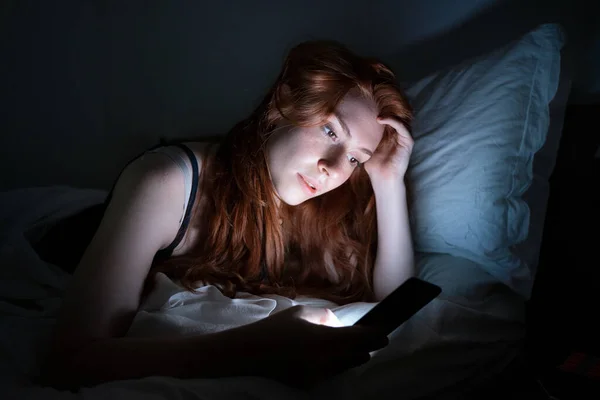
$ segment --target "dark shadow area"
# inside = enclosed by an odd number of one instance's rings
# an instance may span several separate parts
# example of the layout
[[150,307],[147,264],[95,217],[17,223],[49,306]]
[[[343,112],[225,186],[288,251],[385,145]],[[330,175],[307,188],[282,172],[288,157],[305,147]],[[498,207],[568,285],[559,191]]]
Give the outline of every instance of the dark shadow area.
[[[598,244],[597,228],[600,224],[600,159],[593,156],[600,145],[600,134],[589,130],[600,112],[600,103],[593,105],[572,105],[568,107],[555,170],[550,179],[550,192],[538,272],[531,300],[528,305],[528,350],[532,363],[548,386],[554,389],[557,397],[574,395],[589,387],[595,387],[595,396],[600,395],[600,381],[594,382],[582,375],[564,373],[555,368],[562,364],[572,352],[580,352],[600,357],[600,329],[597,323],[597,311],[600,304],[600,272],[597,252]],[[584,397],[563,397],[568,398],[588,398]]]
[[415,81],[437,71],[457,64],[470,58],[479,56],[518,39],[541,24],[557,22],[563,25],[569,38],[569,43],[578,50],[584,47],[597,20],[594,10],[600,8],[592,2],[585,0],[564,1],[516,0],[508,0],[499,2],[483,10],[449,31],[442,32],[435,36],[408,45],[395,54],[386,57],[395,67],[402,81]]

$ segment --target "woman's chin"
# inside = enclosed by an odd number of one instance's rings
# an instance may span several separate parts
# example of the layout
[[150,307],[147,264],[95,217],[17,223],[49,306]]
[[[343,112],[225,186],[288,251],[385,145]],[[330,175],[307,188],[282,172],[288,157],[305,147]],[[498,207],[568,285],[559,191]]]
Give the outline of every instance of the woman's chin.
[[289,206],[296,206],[300,205],[309,200],[313,198],[314,197],[299,196],[295,196],[294,198],[287,201],[283,200],[282,201]]
[[307,196],[306,194],[299,191],[290,190],[286,192],[285,190],[281,191],[274,190],[274,196],[275,202],[277,207],[280,207],[282,203],[291,206],[297,206],[309,200],[313,196]]
[[296,206],[301,204],[307,200],[309,200],[304,196],[300,196],[297,194],[291,194],[287,196],[276,196],[276,198],[277,206],[280,207],[281,203],[283,203],[289,206]]
[[277,206],[280,207],[282,203],[288,206],[296,206],[302,203],[302,201],[298,201],[297,199],[290,199],[282,198],[278,198],[278,201]]

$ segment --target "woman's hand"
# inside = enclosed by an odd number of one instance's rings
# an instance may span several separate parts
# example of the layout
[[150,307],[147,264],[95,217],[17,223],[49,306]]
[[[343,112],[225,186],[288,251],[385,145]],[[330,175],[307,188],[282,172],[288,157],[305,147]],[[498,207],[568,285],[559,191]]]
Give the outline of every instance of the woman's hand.
[[372,157],[363,165],[371,180],[378,179],[385,181],[402,180],[407,170],[414,143],[413,139],[404,124],[392,118],[378,118],[377,122],[383,125],[390,125],[396,132],[396,142],[393,146],[389,145],[380,145],[376,150]]
[[369,361],[371,352],[385,347],[388,343],[387,335],[374,329],[356,326],[344,327],[330,309],[302,306],[294,306],[257,322],[241,327],[247,340],[247,347],[243,352],[242,357],[251,357],[258,375],[269,377],[295,387],[306,387]]

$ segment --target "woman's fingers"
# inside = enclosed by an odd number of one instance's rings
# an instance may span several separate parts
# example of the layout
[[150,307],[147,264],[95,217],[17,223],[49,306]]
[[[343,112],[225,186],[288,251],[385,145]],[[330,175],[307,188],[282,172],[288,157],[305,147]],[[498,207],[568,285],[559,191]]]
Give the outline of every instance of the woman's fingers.
[[412,137],[408,131],[408,130],[404,125],[404,124],[392,118],[377,118],[377,122],[380,124],[384,125],[388,125],[395,129],[398,134],[404,139],[411,141],[412,141]]
[[348,351],[370,352],[381,349],[389,344],[389,340],[386,333],[379,329],[361,326],[343,326],[341,322],[337,317],[330,309],[322,307],[299,306],[295,306],[291,309],[286,311],[293,313],[295,317],[308,322],[320,326],[315,326],[319,332],[315,337],[311,338],[322,344],[326,344],[334,351],[342,353]]
[[343,327],[343,324],[333,312],[332,310],[325,308],[325,314],[321,319],[321,324],[324,325],[331,327]]
[[331,327],[341,327],[343,326],[341,322],[337,317],[330,309],[326,308],[318,307],[300,306],[297,316],[302,319],[308,322],[319,325],[325,325]]
[[337,328],[331,332],[330,342],[336,347],[343,351],[348,351],[371,352],[386,347],[389,343],[389,339],[385,333],[376,329],[356,326]]
[[347,353],[338,357],[331,359],[328,367],[334,375],[347,370],[353,368],[360,366],[370,361],[370,356],[369,352],[354,352],[350,353]]

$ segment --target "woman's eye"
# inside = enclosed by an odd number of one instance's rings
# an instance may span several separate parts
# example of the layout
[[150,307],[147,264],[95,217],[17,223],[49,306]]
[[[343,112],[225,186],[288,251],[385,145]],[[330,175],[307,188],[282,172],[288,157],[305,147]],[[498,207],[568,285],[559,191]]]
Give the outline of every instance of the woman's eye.
[[360,166],[361,164],[356,158],[352,157],[350,157],[350,163],[355,166]]
[[323,127],[325,134],[333,139],[337,139],[337,134],[327,126]]
[[[331,129],[328,126],[324,126],[323,129],[324,133],[329,137],[336,141],[338,138],[337,134]],[[354,166],[360,166],[361,164],[356,158],[352,157],[349,158],[350,163]]]

